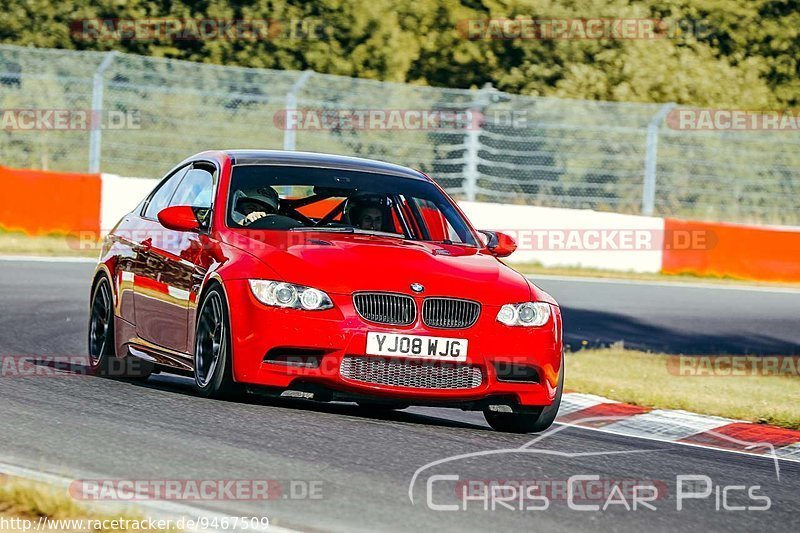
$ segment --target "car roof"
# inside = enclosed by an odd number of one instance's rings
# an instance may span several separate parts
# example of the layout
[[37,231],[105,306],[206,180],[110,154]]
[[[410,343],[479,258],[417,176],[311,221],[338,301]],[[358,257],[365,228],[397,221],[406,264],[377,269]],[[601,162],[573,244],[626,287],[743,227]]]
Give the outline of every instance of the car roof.
[[426,175],[420,172],[403,166],[381,161],[347,156],[310,152],[271,150],[224,150],[226,154],[231,157],[233,165],[264,165],[303,166],[379,173],[427,181],[432,181]]

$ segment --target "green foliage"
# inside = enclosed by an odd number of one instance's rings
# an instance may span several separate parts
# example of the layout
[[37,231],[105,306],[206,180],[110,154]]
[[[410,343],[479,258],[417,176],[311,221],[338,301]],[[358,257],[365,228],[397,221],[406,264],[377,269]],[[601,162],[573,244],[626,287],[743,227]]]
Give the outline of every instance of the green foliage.
[[[117,50],[156,57],[178,58],[209,63],[294,70],[311,69],[323,73],[445,87],[480,87],[489,82],[503,91],[520,94],[634,102],[676,102],[680,104],[757,108],[798,106],[800,96],[800,11],[797,0],[514,0],[313,0],[240,0],[236,1],[138,0],[5,0],[0,16],[0,43],[85,50]],[[651,18],[664,20],[663,38],[652,40],[518,40],[468,39],[460,28],[467,19],[512,18]],[[84,18],[138,19],[150,17],[237,19],[270,19],[280,21],[279,32],[267,40],[148,40],[80,39],[70,27]]]

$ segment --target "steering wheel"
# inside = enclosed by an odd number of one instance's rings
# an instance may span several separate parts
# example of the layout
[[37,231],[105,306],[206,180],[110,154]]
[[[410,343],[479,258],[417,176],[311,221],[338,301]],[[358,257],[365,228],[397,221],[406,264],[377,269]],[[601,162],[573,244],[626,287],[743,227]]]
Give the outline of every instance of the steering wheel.
[[257,219],[247,226],[246,227],[250,229],[269,229],[286,230],[298,227],[302,227],[303,223],[291,217],[278,214],[270,215]]

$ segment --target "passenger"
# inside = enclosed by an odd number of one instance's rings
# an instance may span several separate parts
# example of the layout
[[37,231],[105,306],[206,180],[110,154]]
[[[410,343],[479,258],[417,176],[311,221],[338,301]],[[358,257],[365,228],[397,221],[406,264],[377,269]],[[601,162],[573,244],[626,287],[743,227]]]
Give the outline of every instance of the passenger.
[[358,214],[357,226],[362,229],[367,230],[371,230],[382,231],[383,225],[383,215],[379,207],[368,206],[360,210]]
[[387,223],[387,198],[376,195],[356,195],[349,199],[345,211],[347,215],[346,220],[352,225],[360,229],[372,231],[391,231],[386,229]]
[[388,228],[390,221],[390,215],[389,200],[385,195],[370,193],[361,193],[357,192],[348,198],[344,210],[344,216],[342,221],[356,228],[371,231],[376,231],[391,232],[394,230]]

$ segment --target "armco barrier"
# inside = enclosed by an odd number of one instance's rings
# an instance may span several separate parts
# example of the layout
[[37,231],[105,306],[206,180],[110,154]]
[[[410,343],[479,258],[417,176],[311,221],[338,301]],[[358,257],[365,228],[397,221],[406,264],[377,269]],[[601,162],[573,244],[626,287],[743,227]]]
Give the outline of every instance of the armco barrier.
[[86,174],[13,169],[0,166],[0,182],[2,189],[0,196],[0,226],[9,230],[20,230],[32,235],[41,235],[50,233],[77,234],[81,231],[98,231],[100,227],[101,183],[100,176],[96,174]]
[[727,276],[744,279],[772,281],[800,281],[800,228],[762,227],[665,219],[665,229],[668,234],[678,231],[685,232],[698,232],[708,234],[711,240],[707,246],[698,249],[664,250],[662,272],[670,274],[694,274],[704,276]]
[[[459,205],[477,228],[505,231],[517,237],[520,247],[508,260],[513,263],[536,262],[546,266],[581,267],[624,271],[723,276],[754,280],[783,281],[800,281],[800,228],[748,226],[667,219],[584,210],[462,201]],[[142,200],[158,181],[150,179],[121,177],[107,174],[82,174],[0,168],[4,192],[0,197],[0,227],[24,231],[33,235],[52,233],[75,234],[105,232]],[[620,230],[650,237],[649,245],[642,248],[601,248],[539,246],[528,238],[535,233],[582,236],[590,232],[616,232]],[[697,234],[705,237],[699,246],[674,246],[674,235]]]

